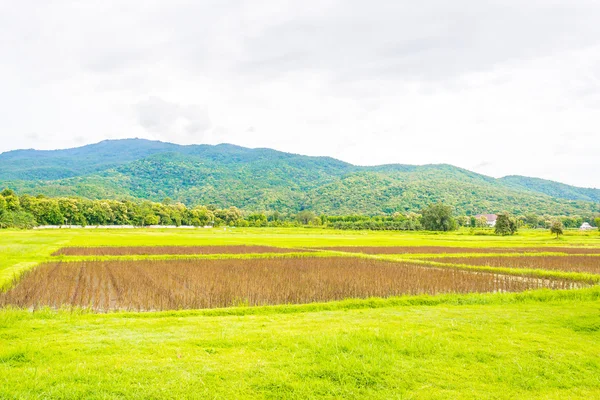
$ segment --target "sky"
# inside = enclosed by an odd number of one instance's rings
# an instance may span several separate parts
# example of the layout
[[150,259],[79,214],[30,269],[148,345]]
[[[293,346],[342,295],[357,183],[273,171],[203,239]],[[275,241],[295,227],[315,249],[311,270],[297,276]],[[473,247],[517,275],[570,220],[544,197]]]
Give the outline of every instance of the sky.
[[272,0],[158,1],[154,0],[18,1],[0,0],[0,152],[23,148],[50,149],[75,147],[108,139],[140,137],[183,144],[230,143],[250,147],[267,147],[300,154],[330,156],[359,165],[448,163],[495,177],[516,174],[555,180],[584,187],[600,187],[600,2],[596,0],[425,0],[421,1],[395,0]]

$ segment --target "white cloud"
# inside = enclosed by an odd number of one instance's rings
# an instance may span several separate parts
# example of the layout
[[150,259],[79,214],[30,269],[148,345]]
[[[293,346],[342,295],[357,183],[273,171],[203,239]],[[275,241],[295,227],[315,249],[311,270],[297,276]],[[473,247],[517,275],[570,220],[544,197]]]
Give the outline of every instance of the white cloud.
[[227,142],[254,147],[267,147],[313,155],[329,155],[359,164],[402,163],[449,163],[495,176],[514,174],[537,176],[579,185],[599,187],[600,113],[600,5],[594,1],[440,1],[411,2],[371,1],[202,1],[88,1],[76,4],[65,0],[41,3],[29,0],[5,4],[0,15],[0,109],[0,152],[16,148],[65,148],[108,138],[145,137],[181,143],[210,143]]
[[205,132],[211,128],[211,122],[207,112],[204,108],[196,105],[182,105],[166,101],[155,97],[152,97],[137,104],[135,108],[138,118],[139,124],[148,132],[155,135],[159,139],[177,142],[202,141],[204,137]]

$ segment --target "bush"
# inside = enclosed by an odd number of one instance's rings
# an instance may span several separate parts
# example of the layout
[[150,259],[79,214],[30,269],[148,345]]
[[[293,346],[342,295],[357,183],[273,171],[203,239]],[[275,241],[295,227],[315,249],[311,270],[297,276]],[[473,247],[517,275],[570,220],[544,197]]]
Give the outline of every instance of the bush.
[[34,216],[28,212],[20,211],[5,211],[0,214],[0,229],[9,228],[30,229],[38,225]]

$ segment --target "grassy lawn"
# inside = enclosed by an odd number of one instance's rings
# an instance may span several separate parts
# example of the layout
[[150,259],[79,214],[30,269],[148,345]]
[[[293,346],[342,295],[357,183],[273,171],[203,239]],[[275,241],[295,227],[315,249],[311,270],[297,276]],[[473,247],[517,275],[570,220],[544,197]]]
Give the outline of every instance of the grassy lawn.
[[[600,287],[564,292],[539,291],[522,294],[484,294],[361,300],[291,306],[151,313],[92,314],[81,312],[43,310],[35,313],[7,309],[0,311],[0,398],[224,398],[253,398],[508,399],[533,399],[600,398]],[[301,247],[364,245],[523,246],[600,245],[599,233],[569,233],[557,242],[546,232],[524,232],[515,237],[471,236],[464,232],[441,234],[366,232],[346,232],[310,229],[215,229],[194,231],[154,230],[102,231],[0,231],[0,280],[7,283],[16,273],[49,259],[52,252],[63,246],[249,244]]]
[[410,306],[392,306],[383,308],[229,316],[160,315],[156,316],[84,315],[45,313],[35,315],[6,311],[0,315],[0,398],[158,398],[315,398],[487,398],[596,398],[600,393],[600,306],[597,295],[594,300],[526,302],[509,304]]

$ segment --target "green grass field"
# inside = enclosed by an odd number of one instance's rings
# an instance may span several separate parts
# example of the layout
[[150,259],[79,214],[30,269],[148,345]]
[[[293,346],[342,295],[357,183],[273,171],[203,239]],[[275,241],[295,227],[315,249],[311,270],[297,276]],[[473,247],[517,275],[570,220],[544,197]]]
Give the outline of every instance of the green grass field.
[[[315,304],[141,313],[96,314],[83,310],[0,310],[0,398],[203,398],[246,398],[515,399],[583,399],[600,398],[600,286],[569,291],[537,291],[518,294],[481,294],[426,296],[356,300]],[[569,232],[558,241],[547,232],[523,232],[513,237],[476,236],[463,232],[443,234],[380,232],[347,232],[311,229],[221,229],[188,231],[167,229],[163,230],[122,230],[0,231],[0,285],[8,285],[15,275],[51,258],[51,253],[63,246],[99,246],[257,244],[287,247],[349,246],[458,246],[462,247],[583,246],[600,247],[599,232]],[[385,256],[391,260],[411,257]],[[506,273],[523,274],[509,269]]]

